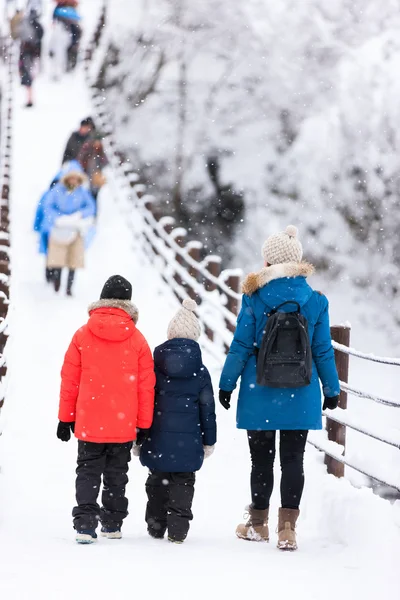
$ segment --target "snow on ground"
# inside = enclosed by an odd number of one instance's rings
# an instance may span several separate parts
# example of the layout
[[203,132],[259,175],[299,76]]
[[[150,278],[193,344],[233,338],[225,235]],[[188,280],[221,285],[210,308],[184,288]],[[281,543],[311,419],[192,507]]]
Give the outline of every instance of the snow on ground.
[[[356,490],[346,480],[338,481],[325,474],[321,456],[308,447],[306,465],[307,482],[299,528],[300,551],[293,554],[278,553],[274,544],[278,495],[276,490],[271,507],[271,544],[251,544],[235,539],[234,530],[248,501],[249,460],[244,432],[235,430],[235,413],[218,410],[219,438],[217,450],[199,474],[194,504],[195,518],[187,541],[182,547],[148,538],[144,521],[146,471],[134,459],[129,482],[130,514],[124,525],[124,537],[121,541],[101,540],[95,546],[81,547],[75,544],[70,514],[74,501],[75,440],[65,444],[56,439],[59,375],[63,355],[74,330],[85,321],[87,304],[98,297],[103,281],[112,273],[119,272],[133,281],[134,299],[140,310],[139,326],[153,347],[165,339],[166,326],[177,303],[141,253],[115,204],[111,191],[105,188],[100,199],[98,234],[87,256],[87,270],[78,274],[74,299],[58,296],[44,283],[44,262],[36,253],[36,239],[31,230],[36,201],[57,170],[66,138],[82,117],[91,112],[81,71],[55,84],[43,73],[36,83],[37,105],[32,111],[22,110],[23,92],[18,89],[15,133],[12,214],[13,231],[11,336],[8,351],[9,377],[7,398],[2,417],[0,495],[0,598],[7,600],[54,600],[140,596],[149,600],[162,597],[218,598],[221,593],[233,599],[257,595],[314,600],[392,595],[397,586],[395,562],[400,541],[400,508],[374,496],[370,490]],[[218,371],[213,367],[214,380],[217,387]]]

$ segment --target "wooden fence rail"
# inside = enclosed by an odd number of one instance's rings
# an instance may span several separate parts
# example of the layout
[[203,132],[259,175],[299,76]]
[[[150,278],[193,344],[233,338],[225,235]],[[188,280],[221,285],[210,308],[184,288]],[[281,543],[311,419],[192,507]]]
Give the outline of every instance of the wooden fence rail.
[[[176,226],[173,217],[160,217],[155,198],[147,193],[132,165],[117,148],[113,132],[111,116],[107,109],[105,98],[93,84],[96,76],[91,77],[90,72],[91,61],[96,53],[101,50],[103,32],[107,24],[107,2],[104,2],[97,28],[85,53],[86,65],[86,80],[91,92],[98,126],[105,132],[104,145],[113,172],[119,181],[118,194],[125,194],[135,215],[136,229],[141,237],[143,247],[151,263],[159,269],[161,276],[179,300],[189,297],[196,299],[199,305],[198,312],[208,341],[207,348],[222,362],[231,342],[241,301],[240,289],[241,271],[237,269],[223,270],[219,256],[205,255],[202,243],[197,240],[187,240],[187,230]],[[326,420],[327,440],[310,438],[309,443],[324,453],[328,472],[338,477],[343,477],[346,465],[382,484],[400,491],[400,482],[395,479],[389,481],[378,473],[357,464],[347,458],[345,454],[347,427],[392,447],[400,448],[400,438],[391,437],[384,432],[364,427],[347,416],[347,398],[349,394],[390,407],[400,407],[399,403],[357,389],[349,385],[349,357],[353,356],[378,363],[400,366],[400,359],[374,357],[350,348],[350,327],[333,326],[331,330],[337,367],[341,383],[339,410],[325,412]]]
[[12,140],[14,89],[16,70],[16,56],[17,50],[11,38],[6,38],[2,56],[3,64],[3,76],[1,80],[0,131],[0,190],[1,194],[0,203],[0,409],[3,405],[5,391],[4,380],[7,370],[5,355],[5,350],[8,338],[8,320],[10,297],[10,278],[11,274],[10,259],[10,204],[11,182],[12,150]]

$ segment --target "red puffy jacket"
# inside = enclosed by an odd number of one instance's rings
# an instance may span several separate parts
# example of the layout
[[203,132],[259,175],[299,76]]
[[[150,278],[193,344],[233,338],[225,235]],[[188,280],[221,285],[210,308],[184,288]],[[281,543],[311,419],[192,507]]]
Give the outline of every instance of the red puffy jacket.
[[70,422],[75,421],[75,435],[79,440],[101,443],[123,443],[136,440],[136,427],[147,428],[151,427],[153,417],[155,377],[151,352],[145,338],[136,327],[136,323],[138,315],[136,307],[130,302],[118,300],[100,300],[89,307],[89,322],[76,332],[65,356],[61,374],[62,379],[60,396],[59,421]]

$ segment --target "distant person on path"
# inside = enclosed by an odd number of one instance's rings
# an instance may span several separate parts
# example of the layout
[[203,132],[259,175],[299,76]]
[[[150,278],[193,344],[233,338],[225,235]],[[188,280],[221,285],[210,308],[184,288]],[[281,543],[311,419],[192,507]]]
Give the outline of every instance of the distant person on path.
[[36,209],[34,221],[34,231],[39,233],[39,253],[46,256],[45,278],[48,283],[50,283],[52,278],[52,270],[47,265],[48,242],[49,234],[47,231],[42,231],[42,226],[45,214],[44,213],[44,208],[47,196],[49,193],[65,174],[72,170],[82,171],[81,165],[76,161],[72,161],[68,163],[56,174],[51,183],[48,190],[41,196]]
[[67,142],[67,144],[63,155],[62,164],[72,160],[78,160],[78,156],[81,149],[83,145],[89,138],[91,134],[95,131],[95,127],[93,119],[91,117],[87,117],[81,121],[80,126],[78,130],[73,132]]
[[274,483],[273,469],[275,454],[276,432],[280,430],[281,494],[278,523],[278,549],[295,550],[297,546],[295,530],[304,483],[303,460],[308,431],[322,429],[322,416],[320,380],[323,387],[324,400],[323,408],[337,408],[340,390],[330,332],[327,298],[310,287],[305,279],[315,271],[311,265],[302,261],[303,251],[294,226],[288,226],[286,231],[270,236],[261,248],[265,267],[258,272],[248,275],[243,284],[243,300],[234,337],[221,375],[219,397],[223,407],[229,410],[231,395],[240,376],[241,380],[237,411],[237,428],[247,430],[252,464],[251,479],[252,502],[248,509],[249,517],[248,522],[237,527],[236,533],[239,538],[256,541],[269,540],[268,522],[270,501]]
[[109,164],[103,148],[102,139],[103,135],[99,132],[95,132],[88,141],[84,143],[78,155],[78,159],[89,179],[90,189],[96,203],[96,215],[97,213],[97,201],[100,190],[106,182],[106,179],[103,173],[103,169]]
[[86,177],[80,171],[69,171],[53,189],[46,196],[44,204],[44,216],[41,228],[41,234],[48,234],[48,245],[47,266],[51,271],[51,275],[56,293],[60,290],[62,270],[64,267],[68,268],[67,295],[71,296],[76,270],[84,268],[85,238],[93,224],[95,209],[94,201],[89,191],[83,187]]
[[71,37],[70,43],[67,49],[67,71],[71,71],[76,67],[80,41],[82,34],[82,30],[80,24],[81,18],[77,10],[78,2],[75,0],[67,0],[63,1],[58,1],[53,13],[53,21],[61,23],[69,33]]
[[43,29],[38,20],[37,15],[35,10],[31,10],[27,17],[23,17],[19,22],[16,28],[16,34],[20,42],[19,70],[22,86],[26,87],[27,91],[27,100],[26,107],[33,107],[33,92],[32,88],[35,72],[36,64],[41,54],[41,43],[43,35]]
[[155,349],[154,355],[156,378],[156,392],[153,424],[150,430],[137,440],[137,446],[133,453],[140,454],[141,463],[151,470],[145,486],[148,498],[146,518],[149,536],[160,539],[168,532],[169,542],[182,543],[186,538],[193,515],[191,510],[194,493],[195,473],[201,468],[204,459],[212,454],[216,440],[216,423],[214,397],[210,375],[203,364],[201,352],[198,341],[200,334],[200,325],[193,311],[198,307],[193,300],[187,299],[168,326],[168,341]]
[[[83,544],[92,543],[97,539],[96,528],[100,520],[102,526],[101,535],[111,539],[122,538],[121,529],[124,518],[128,515],[128,501],[125,495],[125,490],[128,479],[127,475],[133,441],[145,430],[151,426],[153,416],[155,376],[152,355],[145,338],[137,328],[138,310],[131,301],[132,287],[129,281],[116,274],[107,280],[101,293],[100,300],[89,305],[89,321],[76,332],[68,349],[63,363],[57,436],[61,441],[69,441],[72,431],[78,439],[78,460],[76,486],[76,496],[77,506],[73,509],[74,527],[76,531],[76,541]],[[97,502],[101,484],[103,478],[102,508]]]

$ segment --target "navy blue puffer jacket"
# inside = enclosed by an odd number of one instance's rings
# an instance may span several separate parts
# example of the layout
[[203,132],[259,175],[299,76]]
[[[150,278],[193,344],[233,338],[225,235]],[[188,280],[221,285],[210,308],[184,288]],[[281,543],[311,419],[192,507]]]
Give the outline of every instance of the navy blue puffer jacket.
[[200,469],[204,459],[203,445],[214,445],[216,441],[216,427],[215,406],[211,379],[208,371],[203,364],[200,348],[197,342],[184,338],[176,338],[166,342],[155,349],[154,356],[156,379],[156,390],[153,422],[149,437],[142,447],[140,458],[142,464],[152,470],[167,472],[192,472]]

